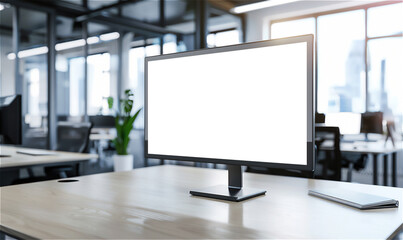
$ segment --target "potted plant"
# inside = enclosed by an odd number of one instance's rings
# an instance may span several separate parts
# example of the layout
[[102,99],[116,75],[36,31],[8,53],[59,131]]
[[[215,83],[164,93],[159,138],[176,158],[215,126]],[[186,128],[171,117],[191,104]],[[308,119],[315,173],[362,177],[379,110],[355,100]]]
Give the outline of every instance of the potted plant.
[[[125,95],[123,99],[120,99],[117,108],[115,111],[116,116],[115,117],[116,138],[112,141],[116,149],[116,154],[112,156],[114,163],[114,171],[128,171],[133,169],[133,155],[128,154],[127,150],[130,139],[130,133],[133,128],[133,125],[137,117],[141,110],[141,108],[132,114],[134,94],[131,89],[125,90]],[[112,97],[108,97],[107,100],[109,109],[113,109],[114,104],[114,100]]]

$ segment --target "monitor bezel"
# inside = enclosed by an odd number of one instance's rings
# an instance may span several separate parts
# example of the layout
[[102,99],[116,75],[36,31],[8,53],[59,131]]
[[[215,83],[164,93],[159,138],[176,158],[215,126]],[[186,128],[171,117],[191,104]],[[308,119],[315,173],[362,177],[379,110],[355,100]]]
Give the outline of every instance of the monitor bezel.
[[[147,57],[145,58],[144,71],[144,95],[145,99],[144,106],[144,149],[145,157],[148,158],[172,160],[222,164],[235,165],[250,166],[274,168],[307,171],[313,171],[315,159],[314,134],[314,87],[313,64],[313,44],[314,38],[312,34],[308,35],[305,35],[293,37],[261,41],[213,48],[183,52]],[[307,126],[307,165],[289,164],[270,162],[263,162],[243,160],[204,158],[185,156],[180,156],[153,154],[148,154],[148,63],[152,61],[200,55],[249,49],[263,47],[299,43],[307,42]],[[289,149],[293,149],[291,145]]]

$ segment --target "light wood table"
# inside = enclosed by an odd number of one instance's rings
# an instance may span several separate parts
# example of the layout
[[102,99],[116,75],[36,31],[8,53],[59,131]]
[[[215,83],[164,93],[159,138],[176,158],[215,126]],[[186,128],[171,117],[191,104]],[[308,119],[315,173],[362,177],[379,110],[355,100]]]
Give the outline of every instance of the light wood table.
[[267,190],[267,195],[240,202],[229,202],[198,197],[189,195],[189,190],[219,184],[225,184],[227,180],[227,172],[223,170],[173,166],[168,165],[145,168],[124,172],[99,174],[75,178],[79,182],[63,183],[52,181],[1,187],[1,231],[20,238],[38,238],[42,239],[69,238],[79,239],[102,238],[115,239],[120,238],[135,239],[162,238],[181,239],[189,238],[200,239],[265,239],[269,238],[306,239],[322,239],[326,238],[339,239],[385,239],[394,235],[403,227],[403,214],[402,207],[389,209],[368,210],[364,211],[307,195],[308,189],[337,188],[375,194],[403,201],[403,189],[388,187],[340,182],[244,173],[244,185]]
[[34,149],[18,147],[2,145],[0,145],[0,155],[7,155],[7,157],[0,157],[0,171],[3,175],[1,185],[8,185],[6,177],[17,174],[18,170],[22,168],[38,166],[47,166],[65,164],[67,163],[72,164],[76,164],[76,169],[78,172],[78,167],[81,162],[90,160],[91,159],[98,158],[98,155],[94,154],[87,154],[67,152],[45,150],[39,150],[47,153],[54,153],[54,155],[36,156],[29,155],[25,154],[17,153],[17,151],[24,150],[38,150],[40,149]]

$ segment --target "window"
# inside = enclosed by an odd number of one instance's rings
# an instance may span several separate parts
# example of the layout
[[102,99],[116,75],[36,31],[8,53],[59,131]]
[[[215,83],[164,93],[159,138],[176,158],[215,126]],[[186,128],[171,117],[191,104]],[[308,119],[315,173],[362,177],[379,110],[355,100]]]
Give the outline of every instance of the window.
[[375,37],[391,35],[397,34],[401,34],[403,31],[403,2],[398,4],[394,4],[377,7],[375,7],[368,9],[368,37]]
[[95,115],[99,114],[108,115],[109,111],[106,99],[107,97],[111,96],[111,91],[110,68],[110,53],[105,53],[101,54],[89,55],[87,60],[88,66],[88,90],[87,94],[88,100],[88,115]]
[[240,42],[240,38],[239,40],[240,35],[238,30],[228,30],[230,31],[225,31],[213,33],[208,34],[207,39],[207,43],[208,47],[217,47],[230,45],[239,44]]
[[[155,44],[142,47],[138,47],[130,49],[129,54],[129,63],[130,69],[129,74],[130,82],[132,83],[131,88],[134,89],[135,98],[134,101],[134,106],[133,111],[137,111],[137,109],[144,107],[144,58],[148,56],[155,56],[160,54],[160,45]],[[134,124],[135,128],[144,128],[144,111],[141,111],[138,117]],[[164,52],[165,50],[165,43],[164,45]]]
[[403,37],[393,37],[389,38],[373,39],[368,42],[368,75],[369,79],[368,86],[368,96],[369,100],[368,111],[383,111],[385,120],[393,120],[402,122],[403,110],[403,99],[402,95],[403,89]]
[[316,68],[317,72],[317,111],[327,113],[346,112],[383,111],[386,120],[394,119],[397,127],[403,130],[403,96],[401,92],[403,88],[403,23],[403,3],[386,3],[383,5],[374,7],[370,5],[363,6],[361,9],[329,14],[316,14],[312,16],[288,21],[274,21],[271,25],[271,34],[272,38],[286,37],[316,32],[317,54]]
[[318,67],[318,101],[317,108],[319,112],[365,112],[365,43],[365,19],[364,10],[348,12],[326,15],[318,17],[317,31]]
[[84,102],[85,104],[84,97],[84,63],[85,65],[84,57],[77,57],[69,60],[69,103],[70,108],[69,111],[69,115],[77,117],[80,116],[84,116]]
[[168,34],[164,36],[163,41],[164,42],[163,47],[163,54],[176,53],[177,51],[176,36],[172,34]]
[[315,34],[315,18],[311,17],[312,18],[307,18],[289,21],[283,22],[274,23],[271,27],[271,38],[273,39],[294,36],[309,34]]

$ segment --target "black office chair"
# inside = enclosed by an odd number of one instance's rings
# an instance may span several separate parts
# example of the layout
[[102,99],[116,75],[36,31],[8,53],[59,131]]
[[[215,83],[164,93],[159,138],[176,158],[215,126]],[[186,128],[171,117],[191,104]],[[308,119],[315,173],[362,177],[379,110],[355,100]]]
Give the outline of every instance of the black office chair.
[[104,115],[95,115],[93,116],[89,116],[89,121],[94,124],[93,125],[94,128],[114,128],[115,126],[115,118],[114,116]]
[[[73,152],[82,153],[88,152],[89,140],[91,129],[93,125],[89,122],[78,123],[68,122],[59,122],[57,128],[57,145],[56,150],[61,151]],[[53,179],[56,178],[65,178],[70,175],[74,175],[74,168],[69,165],[64,166],[45,167],[45,172],[48,177]]]
[[317,126],[315,129],[315,143],[317,150],[316,155],[316,159],[315,178],[341,181],[341,175],[342,161],[340,149],[340,131],[338,127],[334,127]]

